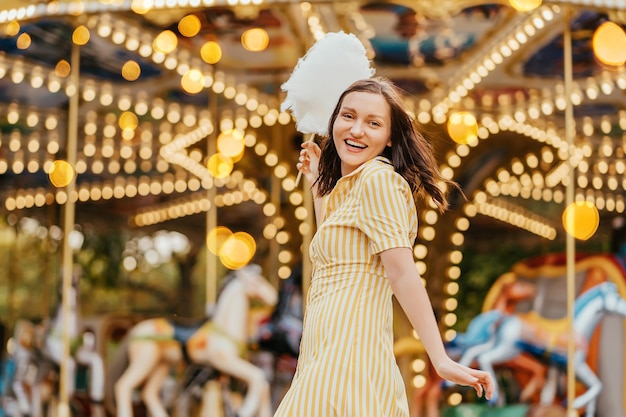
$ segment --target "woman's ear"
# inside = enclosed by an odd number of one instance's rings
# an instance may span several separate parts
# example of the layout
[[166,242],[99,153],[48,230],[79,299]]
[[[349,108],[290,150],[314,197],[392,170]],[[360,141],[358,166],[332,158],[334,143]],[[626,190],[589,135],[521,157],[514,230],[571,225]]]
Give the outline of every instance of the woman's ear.
[[390,148],[392,147],[392,143],[391,139],[387,142],[386,146]]

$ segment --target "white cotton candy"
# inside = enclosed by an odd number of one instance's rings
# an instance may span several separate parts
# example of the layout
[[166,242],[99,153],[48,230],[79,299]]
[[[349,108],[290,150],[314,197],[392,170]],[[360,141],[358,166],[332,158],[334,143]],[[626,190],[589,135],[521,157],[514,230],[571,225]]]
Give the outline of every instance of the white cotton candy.
[[328,122],[342,92],[355,81],[373,77],[374,69],[370,67],[370,61],[367,57],[365,48],[355,35],[342,32],[328,33],[314,44],[298,62],[289,79],[281,87],[287,94],[281,106],[282,111],[290,110],[295,118],[297,131],[305,134],[314,133],[323,136],[327,135]]

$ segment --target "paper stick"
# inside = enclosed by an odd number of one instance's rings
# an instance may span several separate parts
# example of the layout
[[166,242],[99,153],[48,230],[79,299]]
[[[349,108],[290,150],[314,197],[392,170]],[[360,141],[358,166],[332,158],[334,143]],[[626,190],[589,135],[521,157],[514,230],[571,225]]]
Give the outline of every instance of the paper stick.
[[[300,170],[299,170],[296,178],[294,187],[296,187],[298,186],[302,175],[302,171]],[[311,135],[307,142],[311,142],[313,141],[315,137],[315,133],[311,133]]]

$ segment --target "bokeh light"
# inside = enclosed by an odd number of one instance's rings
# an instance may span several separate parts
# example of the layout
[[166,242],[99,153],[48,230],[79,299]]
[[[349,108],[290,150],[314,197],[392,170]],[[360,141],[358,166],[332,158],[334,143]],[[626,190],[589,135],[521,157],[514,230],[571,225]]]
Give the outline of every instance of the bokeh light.
[[17,39],[16,43],[16,47],[19,49],[24,50],[29,48],[32,42],[30,35],[26,33],[21,33]]
[[200,92],[204,89],[204,77],[201,71],[195,69],[191,69],[185,73],[181,80],[181,86],[186,93],[192,94],[196,94]]
[[129,60],[123,65],[121,75],[122,73],[122,77],[128,81],[134,81],[138,79],[141,74],[141,69],[138,63],[132,60]]
[[135,130],[139,123],[138,118],[134,113],[129,111],[124,111],[119,117],[118,121],[119,125],[122,130]]
[[564,211],[562,217],[563,224],[565,231],[577,239],[582,240],[586,240],[593,236],[597,229],[599,224],[599,212],[595,205],[586,201],[581,201],[570,204]]
[[243,46],[246,50],[254,52],[258,52],[262,51],[266,49],[269,43],[269,35],[264,29],[260,28],[254,28],[245,31],[241,37],[241,42]]
[[460,144],[469,144],[475,142],[478,137],[478,125],[475,116],[468,112],[462,111],[451,114],[447,125],[448,133],[454,141]]
[[62,60],[59,61],[55,67],[55,74],[59,77],[64,78],[68,77],[71,71],[71,67],[68,61],[62,59]]
[[87,44],[90,38],[90,34],[89,30],[86,26],[82,25],[79,25],[74,31],[72,36],[72,40],[74,44],[81,46]]
[[207,167],[212,176],[216,178],[224,178],[228,176],[232,171],[234,166],[233,161],[229,158],[219,153],[217,153],[210,157],[208,162]]
[[245,232],[236,232],[229,237],[222,245],[219,252],[220,260],[227,268],[234,270],[241,268],[249,263],[255,254],[256,250],[256,242],[252,236]]
[[21,28],[21,27],[18,21],[12,20],[14,21],[9,22],[5,28],[5,34],[10,37],[15,36],[20,32]]
[[186,37],[191,37],[196,36],[199,32],[201,28],[201,23],[199,18],[195,15],[187,15],[181,19],[178,25],[178,29],[181,34]]
[[65,187],[73,181],[75,172],[71,164],[64,160],[55,160],[51,165],[49,173],[49,178],[51,183],[56,187]]
[[614,66],[622,66],[626,61],[626,33],[622,27],[612,22],[606,22],[600,25],[594,33],[592,41],[593,49],[595,56],[604,64]]
[[215,41],[208,41],[202,46],[200,51],[203,61],[209,64],[214,64],[218,63],[221,59],[222,55],[222,51],[220,45]]
[[509,2],[513,8],[519,11],[523,11],[524,12],[533,10],[537,8],[542,5],[542,0],[509,0]]
[[224,156],[229,158],[234,161],[240,160],[245,149],[244,136],[238,129],[225,131],[220,133],[217,139],[217,150]]
[[170,30],[165,30],[160,33],[153,41],[153,49],[158,52],[165,54],[169,53],[176,49],[178,43],[178,39],[175,33]]
[[209,231],[206,238],[206,244],[209,251],[215,255],[219,254],[222,246],[233,234],[229,228],[222,226],[218,226]]
[[131,5],[131,9],[136,13],[141,15],[144,14],[148,13],[151,9],[152,0],[133,0]]

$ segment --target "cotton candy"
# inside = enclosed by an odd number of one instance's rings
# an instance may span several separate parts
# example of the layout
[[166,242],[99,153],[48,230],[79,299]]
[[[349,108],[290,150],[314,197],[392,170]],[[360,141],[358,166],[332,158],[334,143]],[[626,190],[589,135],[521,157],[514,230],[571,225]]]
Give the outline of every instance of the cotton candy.
[[298,62],[289,79],[280,88],[287,93],[281,107],[282,111],[290,110],[296,120],[296,129],[303,134],[314,133],[323,136],[327,136],[328,122],[342,92],[355,81],[373,77],[374,71],[366,54],[365,47],[355,35],[342,32],[330,32],[316,42]]

